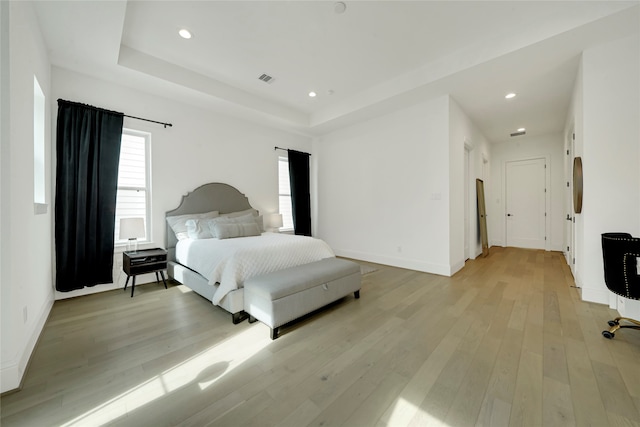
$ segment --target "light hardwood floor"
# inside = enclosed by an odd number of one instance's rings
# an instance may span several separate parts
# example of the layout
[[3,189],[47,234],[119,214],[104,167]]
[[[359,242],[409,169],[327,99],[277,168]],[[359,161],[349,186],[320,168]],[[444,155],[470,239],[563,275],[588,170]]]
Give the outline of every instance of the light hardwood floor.
[[273,426],[512,426],[640,426],[640,332],[620,330],[612,341],[600,336],[615,313],[606,306],[581,302],[562,254],[530,250],[492,248],[489,258],[470,261],[452,278],[383,266],[363,277],[361,299],[350,297],[282,331],[281,337],[271,342],[268,328],[260,323],[232,325],[229,315],[176,283],[167,290],[156,284],[138,286],[134,299],[121,290],[56,302],[27,371],[22,391],[1,397],[2,426],[86,426],[111,425],[140,426]]

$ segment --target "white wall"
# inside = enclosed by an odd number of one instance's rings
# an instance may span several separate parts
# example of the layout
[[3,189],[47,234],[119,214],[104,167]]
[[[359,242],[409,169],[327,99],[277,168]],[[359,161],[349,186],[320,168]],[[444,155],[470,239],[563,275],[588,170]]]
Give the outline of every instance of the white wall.
[[[223,182],[234,186],[246,195],[252,205],[263,213],[278,212],[278,196],[277,157],[284,152],[274,150],[275,146],[309,152],[311,148],[311,139],[224,116],[158,96],[136,91],[124,86],[100,80],[64,69],[52,67],[53,99],[61,98],[122,112],[129,115],[169,122],[174,126],[165,129],[161,125],[125,118],[124,127],[152,133],[151,141],[152,231],[152,243],[141,247],[165,247],[165,212],[176,208],[181,200],[181,196],[201,185],[210,182]],[[126,276],[121,270],[121,256],[118,252],[114,266],[114,285],[108,284],[65,293],[56,292],[56,299],[69,297],[123,287]],[[57,112],[57,104],[53,109],[54,117]]]
[[[151,132],[152,179],[152,243],[146,246],[164,246],[164,212],[176,208],[184,194],[207,182],[226,182],[244,192],[254,207],[265,213],[278,211],[277,153],[273,146],[311,151],[311,138],[291,134],[210,112],[56,67],[51,68],[31,4],[26,2],[1,2],[2,86],[2,164],[1,179],[2,199],[0,223],[2,227],[1,302],[2,329],[1,368],[2,392],[17,388],[31,353],[55,298],[59,299],[118,288],[124,285],[125,276],[120,270],[121,254],[115,254],[114,283],[66,293],[54,292],[53,208],[55,197],[55,152],[53,148],[58,98],[90,104],[136,116],[171,122],[174,127],[165,129],[161,126],[126,118],[124,127]],[[49,205],[47,214],[35,216],[33,198],[33,77],[35,73],[47,100],[46,154],[48,179],[46,200]],[[10,87],[9,103],[5,96]],[[4,72],[10,63],[10,74]]]
[[[476,179],[484,179],[485,197],[486,202],[491,199],[490,182],[488,171],[490,166],[491,150],[489,143],[476,126],[469,118],[455,100],[450,99],[450,107],[449,134],[452,166],[450,173],[452,200],[457,201],[451,205],[452,219],[451,229],[452,243],[450,256],[452,265],[458,265],[467,258],[474,258],[481,254],[482,250],[479,229],[477,209]],[[465,144],[469,152],[469,198],[468,202],[469,212],[469,238],[470,254],[464,254],[464,224],[460,224],[460,219],[464,220],[464,154]],[[491,236],[491,229],[487,232]]]
[[[577,215],[577,223],[580,227],[579,232],[582,236],[579,249],[583,255],[576,267],[582,283],[582,296],[584,300],[616,305],[615,300],[607,289],[604,281],[600,233],[609,232],[627,232],[640,237],[640,182],[638,160],[640,153],[640,78],[640,43],[637,35],[586,50],[582,55],[582,104],[583,116],[581,150],[583,163],[584,183],[583,210],[581,215]],[[633,313],[637,318],[640,311],[638,301],[626,300],[627,308],[617,307],[622,312]]]
[[549,203],[547,207],[547,245],[549,250],[562,251],[564,242],[564,232],[563,228],[566,215],[564,205],[565,189],[566,184],[564,180],[564,142],[562,133],[548,135],[536,136],[522,136],[512,140],[493,144],[492,151],[491,181],[492,181],[491,200],[487,199],[487,207],[491,229],[490,239],[492,245],[506,246],[505,227],[505,168],[507,162],[521,160],[537,158],[544,158],[549,159],[547,165],[549,182],[547,188],[547,199]]
[[[583,65],[581,60],[576,78],[571,102],[565,126],[565,135],[573,129],[575,136],[574,149],[572,157],[583,157],[583,140],[584,130],[583,109]],[[570,208],[570,214],[575,219],[575,223],[573,227],[574,238],[573,251],[573,256],[575,263],[571,267],[574,275],[574,279],[578,288],[582,288],[585,257],[584,256],[584,236],[582,214],[575,214],[573,204],[573,194],[570,194],[571,200],[566,203]],[[566,165],[565,178],[572,180],[573,158]],[[565,246],[571,246],[572,242],[568,241],[569,237],[568,232],[565,236]],[[570,148],[565,145],[565,150]]]
[[[47,189],[48,214],[33,214],[33,74],[37,75],[47,100],[48,123],[55,123],[55,99],[62,98],[157,120],[173,122],[172,129],[125,118],[125,127],[152,132],[152,246],[164,246],[164,212],[176,207],[182,195],[200,185],[212,181],[227,182],[245,193],[255,207],[265,213],[277,211],[277,155],[274,145],[312,152],[312,180],[315,235],[326,240],[339,255],[445,275],[454,274],[464,261],[464,142],[471,145],[469,180],[474,183],[491,155],[491,177],[485,185],[491,243],[504,244],[503,172],[505,161],[544,155],[550,157],[551,179],[550,229],[551,249],[563,249],[563,135],[525,138],[491,147],[458,105],[447,95],[330,133],[315,140],[238,120],[56,67],[51,69],[31,4],[23,2],[0,2],[0,43],[2,47],[2,141],[0,183],[1,262],[0,267],[2,337],[1,360],[1,392],[17,387],[54,299],[122,287],[124,280],[116,262],[114,283],[69,293],[53,293],[53,207],[55,171],[51,147],[55,126],[50,126],[46,135],[49,185]],[[640,235],[640,129],[638,37],[615,42],[585,51],[572,104],[577,141],[576,155],[582,155],[585,169],[584,214],[577,217],[577,279],[583,286],[583,299],[609,303],[609,294],[604,285],[599,233],[618,230]],[[470,203],[470,217],[476,220],[475,203]],[[481,250],[471,227],[476,254]],[[628,311],[637,310],[626,302]]]
[[[2,392],[18,388],[29,358],[53,303],[52,272],[52,215],[51,182],[47,188],[45,200],[48,205],[47,213],[36,215],[34,209],[33,92],[35,74],[47,100],[51,100],[50,67],[44,42],[38,28],[37,21],[30,2],[1,2],[2,74],[2,155],[1,256],[1,366],[0,387]],[[50,120],[47,120],[45,131],[46,179],[52,180],[50,164],[51,155]],[[45,110],[47,119],[52,117],[48,102]]]
[[449,96],[444,96],[333,132],[314,141],[313,158],[318,167],[315,185],[317,189],[317,235],[329,243],[338,255],[444,275],[451,275],[449,228],[449,205]]

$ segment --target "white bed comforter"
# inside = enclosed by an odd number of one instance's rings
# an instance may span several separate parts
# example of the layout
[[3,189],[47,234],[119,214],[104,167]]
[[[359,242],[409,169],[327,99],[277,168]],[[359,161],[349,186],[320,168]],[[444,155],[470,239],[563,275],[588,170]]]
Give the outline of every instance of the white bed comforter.
[[225,239],[201,239],[197,240],[189,239],[180,240],[176,247],[176,260],[180,263],[195,271],[207,279],[210,285],[220,284],[213,297],[213,303],[217,305],[229,292],[241,288],[245,280],[254,276],[308,263],[335,256],[331,248],[324,241],[310,237],[266,232],[260,236]]

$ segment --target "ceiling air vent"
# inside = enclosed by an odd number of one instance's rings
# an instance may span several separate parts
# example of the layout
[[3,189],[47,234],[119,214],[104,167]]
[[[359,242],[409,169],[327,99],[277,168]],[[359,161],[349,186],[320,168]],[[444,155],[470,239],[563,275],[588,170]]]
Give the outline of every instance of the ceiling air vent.
[[510,136],[513,137],[524,135],[526,134],[526,131],[521,131],[519,132],[511,133]]
[[270,83],[273,81],[273,77],[266,74],[262,74],[258,79],[266,83]]

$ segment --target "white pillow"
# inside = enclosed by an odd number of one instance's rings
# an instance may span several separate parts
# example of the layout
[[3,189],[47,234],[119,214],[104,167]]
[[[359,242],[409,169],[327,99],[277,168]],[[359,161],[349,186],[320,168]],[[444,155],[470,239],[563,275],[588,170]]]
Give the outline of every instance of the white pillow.
[[190,219],[186,221],[187,233],[188,237],[192,239],[205,239],[213,237],[210,231],[208,224],[206,223],[207,219]]
[[261,226],[262,220],[262,216],[254,216],[253,213],[247,213],[240,216],[231,217],[227,216],[222,216],[212,219],[206,220],[211,234],[213,238],[218,238],[215,226],[217,224],[228,224],[251,223],[255,223],[258,228],[260,232],[259,234],[263,231]]
[[253,220],[252,222],[242,223],[228,223],[220,222],[214,223],[212,227],[215,231],[217,239],[224,239],[241,237],[256,236],[261,234],[257,224]]
[[249,214],[253,215],[259,228],[261,232],[265,232],[263,216],[259,214],[258,210],[251,208],[244,210],[235,212],[220,214],[220,218],[221,217],[233,218],[244,217]]
[[188,220],[195,219],[210,219],[215,218],[219,216],[219,211],[212,211],[207,213],[197,214],[188,214],[176,216],[171,216],[166,218],[167,222],[174,232],[178,240],[182,240],[188,238],[188,233],[186,223]]
[[261,233],[265,231],[264,224],[264,220],[262,215],[257,215],[259,216],[255,217],[254,218],[258,226]]
[[234,218],[244,216],[248,214],[252,214],[254,216],[258,216],[258,211],[252,208],[250,208],[245,210],[241,211],[220,214],[219,216],[222,217]]

